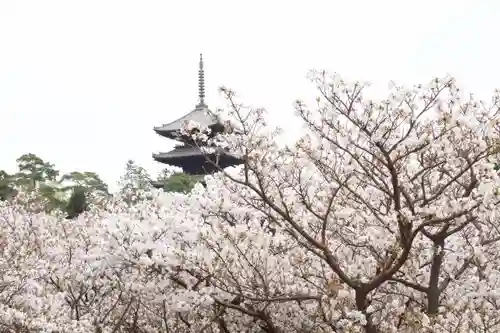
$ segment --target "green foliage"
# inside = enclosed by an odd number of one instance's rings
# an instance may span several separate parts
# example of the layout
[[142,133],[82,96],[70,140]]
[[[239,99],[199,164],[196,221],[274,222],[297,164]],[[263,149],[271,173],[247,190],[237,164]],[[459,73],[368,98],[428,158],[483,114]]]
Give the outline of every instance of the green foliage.
[[50,163],[46,162],[39,157],[32,153],[28,153],[23,155],[16,160],[18,166],[19,172],[15,176],[17,185],[26,186],[30,188],[35,188],[39,182],[50,181],[55,181],[60,171],[55,170],[54,165]]
[[62,176],[59,182],[63,184],[68,181],[71,184],[62,188],[65,190],[70,189],[81,188],[85,188],[91,191],[99,192],[104,195],[109,195],[108,186],[104,182],[96,173],[92,172],[79,172],[75,171],[68,174]]
[[188,193],[192,190],[196,183],[200,182],[202,180],[203,176],[194,175],[190,175],[185,173],[174,173],[169,177],[163,180],[165,185],[164,186],[164,192],[173,192]]
[[129,160],[126,164],[125,169],[125,173],[120,179],[119,183],[121,191],[134,190],[147,190],[151,189],[151,178],[148,172],[142,167],[136,164],[133,160]]
[[142,167],[136,164],[133,160],[129,160],[126,164],[125,169],[125,173],[120,179],[118,184],[120,187],[119,193],[121,194],[124,201],[129,205],[134,203],[142,193],[149,192],[152,188],[152,181],[150,176],[148,172]]
[[70,219],[77,217],[80,214],[87,210],[88,206],[86,197],[86,193],[87,189],[80,187],[75,187],[71,196],[68,202],[65,210],[67,214],[67,218]]
[[45,212],[49,212],[55,209],[63,210],[66,204],[65,200],[58,195],[59,189],[48,184],[40,183],[38,188],[38,192],[42,200],[46,201],[45,208]]
[[11,185],[12,181],[11,177],[8,173],[3,170],[0,170],[0,201],[7,200],[12,197],[15,193],[14,189]]
[[62,208],[63,204],[56,196],[57,191],[50,183],[55,181],[59,173],[51,163],[45,161],[36,155],[31,153],[23,155],[16,160],[18,168],[18,172],[11,177],[13,186],[19,187],[26,191],[38,190],[40,195],[40,200],[45,201],[45,210],[48,212],[54,209],[58,209]]
[[0,199],[4,200],[15,196],[15,188],[20,188],[24,191],[32,191],[36,190],[40,200],[44,202],[45,210],[48,212],[57,209],[68,212],[68,215],[74,215],[81,211],[82,207],[87,205],[87,203],[82,203],[82,194],[92,193],[94,198],[101,197],[109,195],[108,187],[96,173],[92,172],[71,172],[62,176],[58,179],[59,172],[53,164],[49,163],[32,153],[28,153],[23,155],[17,159],[18,168],[18,172],[13,175],[9,175],[4,171],[0,171]]

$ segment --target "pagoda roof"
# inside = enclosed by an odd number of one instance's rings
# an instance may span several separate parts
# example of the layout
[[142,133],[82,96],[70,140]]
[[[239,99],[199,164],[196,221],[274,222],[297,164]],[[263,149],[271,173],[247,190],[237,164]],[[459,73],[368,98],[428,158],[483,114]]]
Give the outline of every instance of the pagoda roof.
[[216,154],[204,154],[198,147],[188,146],[180,146],[169,152],[164,152],[153,154],[153,158],[158,162],[181,167],[187,174],[204,174],[214,172],[215,168],[209,161],[215,161],[215,155],[220,155],[217,159],[217,163],[220,167],[224,168],[229,166],[241,164],[243,162],[241,158],[237,156],[237,155],[219,148]]
[[239,125],[231,123],[228,121],[223,121],[214,113],[210,111],[205,103],[205,93],[204,70],[203,59],[200,53],[199,72],[199,84],[198,82],[199,90],[199,102],[195,109],[183,116],[167,124],[160,126],[154,127],[154,131],[160,135],[172,139],[177,140],[179,136],[179,133],[185,124],[190,121],[200,124],[203,127],[208,127],[219,132],[222,128],[223,130],[242,131]]
[[163,152],[155,154],[153,154],[153,157],[162,159],[169,158],[177,158],[191,156],[202,156],[203,154],[200,150],[200,149],[196,147],[187,146],[185,147],[177,147],[171,151],[167,152]]
[[[159,159],[167,159],[171,158],[173,159],[186,157],[193,156],[204,156],[204,153],[200,151],[199,147],[187,146],[180,146],[168,152],[161,152],[153,155],[154,158]],[[219,153],[237,158],[237,156],[221,149],[218,149],[218,153]],[[212,155],[211,153],[207,155]]]
[[205,104],[199,105],[193,110],[187,114],[167,124],[153,128],[158,134],[167,135],[180,131],[186,122],[192,121],[204,126],[210,127],[221,123],[216,115],[211,112]]

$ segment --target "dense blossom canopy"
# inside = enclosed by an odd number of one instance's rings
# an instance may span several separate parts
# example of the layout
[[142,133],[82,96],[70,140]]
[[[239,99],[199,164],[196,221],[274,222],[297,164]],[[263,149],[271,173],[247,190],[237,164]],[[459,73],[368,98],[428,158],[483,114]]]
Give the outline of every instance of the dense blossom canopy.
[[283,147],[275,143],[280,131],[267,127],[262,110],[249,110],[238,104],[232,91],[222,89],[229,103],[229,119],[240,124],[238,133],[225,133],[210,139],[198,124],[187,124],[184,130],[194,136],[197,142],[208,139],[212,150],[228,149],[239,152],[246,164],[208,177],[188,194],[129,192],[126,200],[118,196],[70,221],[59,215],[42,213],[30,199],[21,195],[13,202],[0,202],[0,332],[300,332],[437,332],[500,332],[498,313],[500,305],[500,224],[497,219],[499,178],[494,168],[499,115],[496,95],[491,106],[463,97],[452,79],[434,80],[428,85],[408,89],[394,85],[386,101],[371,101],[364,96],[365,83],[346,83],[339,77],[317,72],[311,74],[321,93],[314,111],[298,101],[295,108],[306,125],[304,134],[294,145]]

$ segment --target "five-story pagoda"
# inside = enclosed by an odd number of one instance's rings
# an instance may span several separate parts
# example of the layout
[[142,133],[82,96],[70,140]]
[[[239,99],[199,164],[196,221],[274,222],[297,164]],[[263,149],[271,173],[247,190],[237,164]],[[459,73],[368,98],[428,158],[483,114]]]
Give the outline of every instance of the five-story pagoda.
[[[158,162],[179,167],[183,169],[184,173],[201,176],[215,172],[220,168],[225,168],[243,163],[240,159],[228,152],[218,150],[216,154],[206,154],[200,150],[205,144],[198,142],[194,142],[189,136],[181,135],[181,130],[186,122],[192,121],[211,129],[211,135],[233,130],[227,124],[220,121],[217,116],[210,111],[205,103],[204,69],[202,56],[200,53],[199,70],[199,102],[195,109],[182,117],[170,123],[154,128],[155,132],[162,136],[179,142],[172,151],[164,153],[153,154],[153,158]],[[163,187],[163,184],[155,182],[153,185],[158,188]]]

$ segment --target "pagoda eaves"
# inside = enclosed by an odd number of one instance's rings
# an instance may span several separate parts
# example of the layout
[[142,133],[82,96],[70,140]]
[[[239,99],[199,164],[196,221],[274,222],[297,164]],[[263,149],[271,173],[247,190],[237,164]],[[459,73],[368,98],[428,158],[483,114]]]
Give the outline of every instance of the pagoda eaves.
[[204,127],[212,127],[221,124],[216,115],[212,114],[206,105],[198,105],[195,109],[187,114],[176,120],[170,123],[162,125],[163,126],[154,127],[155,132],[162,136],[172,139],[175,139],[181,131],[183,126],[187,122],[192,121],[199,124]]
[[182,168],[184,172],[195,175],[208,174],[218,170],[219,167],[223,169],[230,166],[241,164],[241,159],[234,155],[226,151],[219,149],[214,153],[206,154],[200,151],[200,148],[186,146],[176,147],[176,148],[170,152],[153,154],[153,157],[157,162],[164,163]]

